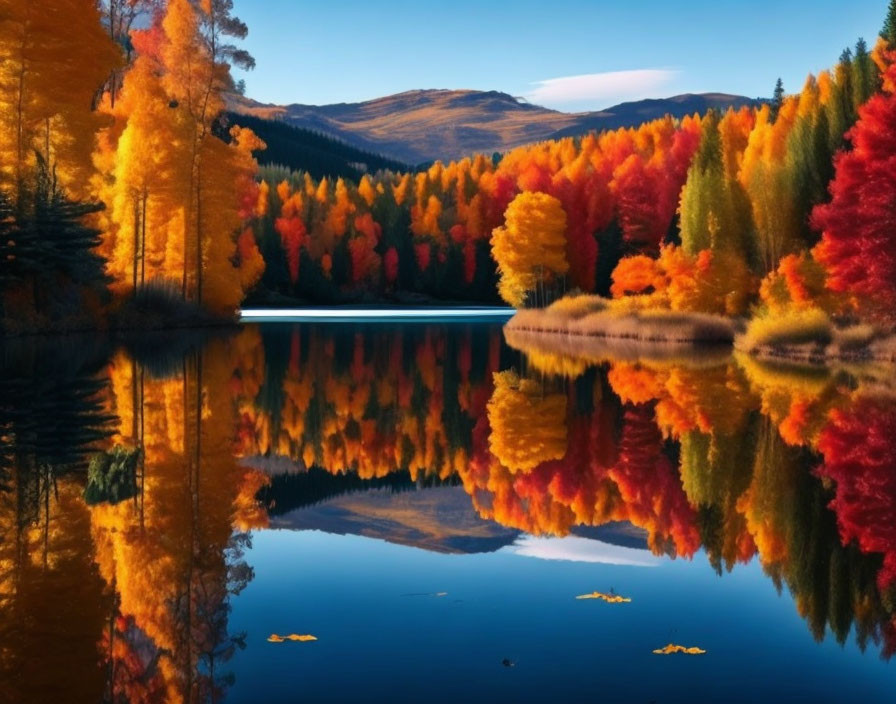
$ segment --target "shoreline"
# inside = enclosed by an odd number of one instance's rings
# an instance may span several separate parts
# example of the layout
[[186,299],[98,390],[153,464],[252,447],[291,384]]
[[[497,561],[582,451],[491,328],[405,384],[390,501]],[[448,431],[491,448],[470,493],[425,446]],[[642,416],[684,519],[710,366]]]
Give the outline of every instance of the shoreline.
[[526,309],[519,312],[503,327],[508,344],[524,352],[529,348],[541,353],[564,355],[583,360],[621,359],[682,360],[689,354],[698,359],[717,358],[739,352],[770,363],[810,366],[824,366],[832,364],[896,364],[896,336],[889,336],[861,346],[846,348],[833,344],[787,344],[747,346],[738,332],[739,321],[704,314],[640,313],[613,314],[601,311],[580,318],[548,313],[546,309]]

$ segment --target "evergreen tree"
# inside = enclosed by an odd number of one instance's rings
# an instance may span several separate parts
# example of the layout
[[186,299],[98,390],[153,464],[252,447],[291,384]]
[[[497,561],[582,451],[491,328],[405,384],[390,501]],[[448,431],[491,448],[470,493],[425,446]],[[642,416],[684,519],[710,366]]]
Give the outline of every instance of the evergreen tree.
[[868,52],[866,42],[861,37],[856,45],[854,58],[852,64],[852,74],[851,78],[853,107],[855,111],[871,97],[876,92],[879,82],[879,76],[877,68]]
[[771,103],[771,115],[770,120],[772,123],[776,120],[784,99],[785,94],[782,79],[779,77],[776,82]]
[[713,204],[718,202],[723,189],[723,174],[722,149],[718,113],[712,109],[704,120],[702,136],[700,146],[689,169],[686,184],[682,192],[680,205],[681,221],[681,239],[683,248],[690,254],[695,254],[702,250],[711,248],[714,235],[718,230],[718,217],[713,211]]
[[888,11],[880,36],[888,43],[890,48],[896,48],[896,0],[890,0]]
[[[749,261],[747,241],[750,225],[749,208],[740,183],[730,176],[725,167],[726,142],[721,131],[719,115],[712,109],[704,120],[703,134],[699,148],[689,169],[687,179],[680,198],[680,224],[682,248],[689,254],[694,255],[703,250],[725,251],[736,252]],[[729,152],[735,148],[728,145]]]
[[847,129],[854,123],[857,117],[857,113],[854,102],[854,82],[853,78],[854,66],[854,61],[852,51],[848,46],[841,54],[838,64],[835,70],[836,81],[840,89],[839,98],[842,103],[842,109],[845,117]]
[[74,284],[90,288],[103,288],[107,282],[105,271],[105,262],[95,251],[100,243],[100,231],[84,225],[84,217],[103,210],[103,205],[98,203],[83,203],[69,200],[59,187],[54,173],[38,154],[38,171],[30,209],[30,217],[26,217],[22,223],[22,230],[31,230],[33,240],[37,242],[37,250],[40,261],[40,274],[42,278],[49,278],[57,274],[64,274]]
[[[2,310],[3,314],[21,317],[34,312],[55,316],[67,307],[70,313],[86,290],[93,290],[98,297],[104,296],[108,279],[105,272],[105,260],[96,253],[100,240],[100,232],[83,224],[85,217],[102,210],[102,204],[77,202],[68,198],[59,186],[54,170],[50,169],[40,153],[36,157],[36,172],[33,177],[23,180],[15,204],[7,194],[0,194],[0,256],[4,262],[0,280],[0,295],[10,290],[31,291],[32,310]],[[49,307],[50,297],[55,297],[61,306]]]

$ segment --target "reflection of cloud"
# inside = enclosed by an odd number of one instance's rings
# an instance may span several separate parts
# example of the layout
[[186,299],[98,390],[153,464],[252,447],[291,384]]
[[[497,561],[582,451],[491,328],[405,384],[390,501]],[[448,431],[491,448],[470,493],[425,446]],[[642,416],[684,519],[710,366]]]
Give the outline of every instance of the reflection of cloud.
[[656,97],[655,91],[672,81],[678,75],[678,71],[667,69],[637,69],[562,77],[543,80],[535,82],[533,90],[525,96],[527,100],[535,104],[568,103],[583,101],[604,100],[628,98]]
[[519,555],[544,559],[634,566],[653,567],[659,565],[659,560],[648,551],[619,546],[590,539],[572,536],[560,538],[547,538],[522,535],[507,549]]

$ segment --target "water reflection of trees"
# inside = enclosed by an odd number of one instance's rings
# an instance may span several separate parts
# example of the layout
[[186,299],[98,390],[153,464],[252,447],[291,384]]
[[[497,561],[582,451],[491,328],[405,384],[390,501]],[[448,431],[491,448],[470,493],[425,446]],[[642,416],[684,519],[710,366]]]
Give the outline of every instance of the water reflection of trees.
[[285,327],[265,332],[262,349],[239,371],[240,387],[238,391],[240,453],[247,455],[276,455],[292,459],[301,469],[318,465],[334,474],[352,472],[365,479],[385,476],[396,471],[408,472],[415,481],[420,476],[450,477],[466,464],[475,420],[483,414],[491,391],[491,375],[498,367],[501,346],[495,330],[460,329],[448,335],[438,328],[405,326],[376,333],[350,328],[334,333],[311,327]]
[[92,528],[99,570],[116,595],[116,609],[106,642],[109,654],[109,696],[114,700],[131,701],[137,691],[169,701],[206,701],[220,699],[231,679],[225,664],[243,644],[243,636],[227,630],[231,597],[241,591],[253,576],[243,557],[251,538],[245,531],[234,531],[233,525],[246,529],[258,524],[261,514],[242,494],[247,484],[254,495],[259,485],[252,472],[239,467],[233,455],[233,406],[230,385],[241,346],[232,340],[215,341],[182,357],[180,366],[167,364],[159,376],[120,353],[111,361],[112,402],[119,421],[115,441],[139,449],[144,457],[139,495],[134,501],[98,505],[92,509]]
[[[447,336],[423,327],[416,334],[350,331],[335,336],[321,330],[284,328],[270,333],[252,359],[266,370],[238,390],[240,453],[288,457],[302,475],[274,479],[280,502],[290,493],[289,482],[327,492],[353,490],[351,482],[390,478],[403,486],[422,477],[454,478],[463,485],[480,517],[535,534],[565,535],[578,526],[625,520],[646,530],[652,551],[690,559],[702,548],[711,566],[721,574],[757,557],[779,589],[788,588],[817,639],[829,632],[842,643],[853,628],[859,644],[878,643],[888,656],[894,645],[894,590],[896,490],[891,421],[895,404],[888,398],[862,402],[868,386],[851,374],[820,371],[785,373],[748,360],[712,359],[705,363],[610,361],[595,365],[516,360],[517,373],[489,334],[465,329]],[[321,471],[346,482],[344,490],[321,480]],[[573,377],[562,380],[543,371],[557,369]],[[862,417],[869,419],[871,434],[863,437]]]
[[[0,679],[14,687],[10,701],[219,701],[231,680],[225,663],[242,644],[242,636],[227,629],[231,598],[253,577],[243,555],[250,542],[247,530],[265,520],[254,496],[262,482],[253,472],[238,467],[233,452],[234,408],[229,384],[236,364],[223,340],[181,355],[178,363],[147,364],[121,352],[110,357],[107,349],[82,361],[77,348],[64,367],[59,354],[24,354],[24,364],[4,364],[0,408],[7,490],[0,495]],[[124,448],[122,456],[141,457],[136,495],[114,503],[93,492],[85,502],[86,466],[101,448]],[[55,360],[50,369],[41,360]]]
[[[96,664],[95,646],[109,602],[89,551],[90,514],[80,498],[79,473],[110,431],[111,416],[105,410],[105,381],[101,373],[105,352],[90,340],[72,339],[65,355],[49,344],[13,340],[0,347],[0,679],[8,701],[95,700],[102,690],[102,674]],[[65,633],[65,639],[45,639],[43,634],[59,629]]]
[[[880,382],[844,372],[786,373],[743,359],[698,364],[632,361],[558,365],[573,378],[553,376],[509,353],[492,327],[364,329],[284,326],[245,330],[229,339],[178,348],[161,358],[76,345],[69,356],[8,349],[0,377],[3,490],[0,496],[0,677],[16,683],[18,700],[53,696],[112,701],[201,701],[221,697],[229,682],[227,662],[243,641],[227,627],[231,599],[252,577],[244,557],[249,531],[276,515],[345,493],[377,487],[401,492],[443,483],[462,485],[480,517],[534,534],[564,535],[579,527],[625,520],[644,529],[654,553],[704,560],[720,573],[756,558],[779,589],[788,589],[815,637],[855,638],[863,648],[873,644],[889,657],[896,645],[896,485],[892,439],[896,432],[896,406]],[[98,448],[135,461],[133,484],[84,496],[87,463]]]

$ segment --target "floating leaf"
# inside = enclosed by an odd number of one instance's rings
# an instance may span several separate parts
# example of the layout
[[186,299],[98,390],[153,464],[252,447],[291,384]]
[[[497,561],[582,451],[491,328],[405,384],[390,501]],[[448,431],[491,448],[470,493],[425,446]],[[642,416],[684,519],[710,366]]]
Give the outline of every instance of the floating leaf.
[[597,591],[587,594],[576,596],[576,599],[582,600],[583,599],[599,599],[609,603],[630,603],[632,599],[613,594],[606,594]]
[[660,649],[656,649],[652,651],[655,654],[665,655],[678,653],[692,655],[701,655],[706,653],[706,651],[697,647],[687,647],[670,643]]
[[267,642],[278,643],[282,643],[287,640],[297,642],[306,642],[318,640],[317,637],[309,634],[291,634],[283,636],[277,634],[273,634],[267,638]]

